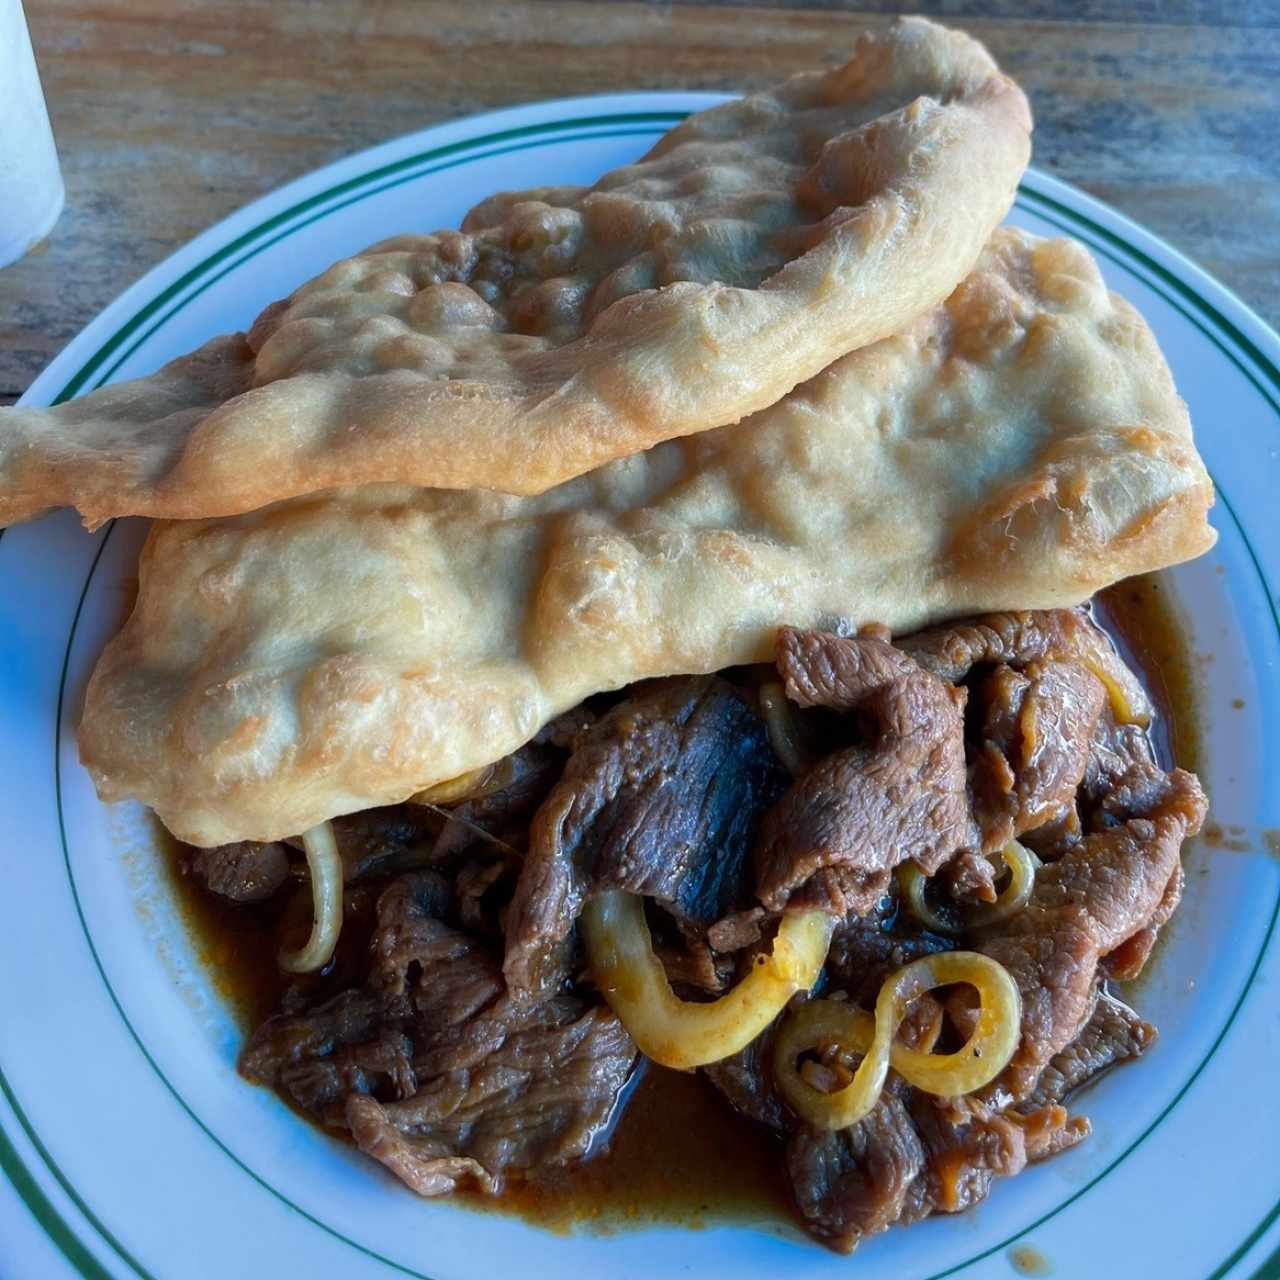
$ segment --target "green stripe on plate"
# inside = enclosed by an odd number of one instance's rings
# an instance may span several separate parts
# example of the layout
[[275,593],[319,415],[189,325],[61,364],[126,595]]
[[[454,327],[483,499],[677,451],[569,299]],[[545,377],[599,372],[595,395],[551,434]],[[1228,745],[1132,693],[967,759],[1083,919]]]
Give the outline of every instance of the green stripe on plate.
[[[80,1274],[92,1280],[112,1280],[111,1276],[72,1233],[28,1170],[4,1130],[0,1126],[0,1169],[8,1179],[45,1233]],[[0,1089],[22,1124],[27,1128],[7,1081],[0,1074]]]

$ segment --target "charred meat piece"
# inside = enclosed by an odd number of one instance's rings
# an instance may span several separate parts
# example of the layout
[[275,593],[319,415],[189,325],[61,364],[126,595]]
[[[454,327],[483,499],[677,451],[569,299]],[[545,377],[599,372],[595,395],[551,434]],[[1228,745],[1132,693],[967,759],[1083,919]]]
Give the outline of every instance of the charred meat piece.
[[528,855],[508,914],[505,974],[515,992],[538,994],[559,982],[564,946],[588,897],[616,888],[647,897],[664,907],[683,928],[697,935],[745,903],[742,868],[758,817],[780,794],[785,778],[773,755],[762,719],[721,679],[706,677],[659,681],[613,708],[583,734],[561,777],[532,822]]
[[868,742],[830,754],[799,779],[765,820],[757,852],[758,896],[768,910],[820,907],[836,915],[865,914],[886,891],[893,866],[911,857],[929,874],[959,850],[978,842],[966,791],[963,712],[965,693],[926,671],[893,645],[872,636],[847,637],[783,628],[776,657],[788,697],[802,707],[821,706],[866,716],[873,726]]

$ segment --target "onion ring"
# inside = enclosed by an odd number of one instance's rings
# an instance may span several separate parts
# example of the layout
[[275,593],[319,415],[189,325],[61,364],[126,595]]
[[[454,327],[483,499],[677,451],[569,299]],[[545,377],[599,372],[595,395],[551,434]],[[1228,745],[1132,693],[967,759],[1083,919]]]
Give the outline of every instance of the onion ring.
[[931,931],[952,935],[986,927],[1022,910],[1029,900],[1035,885],[1035,874],[1042,864],[1034,853],[1016,840],[1011,840],[999,853],[1010,873],[1009,883],[992,904],[968,909],[954,922],[940,915],[928,904],[924,894],[929,880],[912,861],[900,864],[896,871],[899,888],[913,915]]
[[[946,952],[914,961],[886,979],[877,998],[874,1016],[849,1003],[822,999],[808,1001],[792,1011],[781,1026],[773,1048],[774,1076],[780,1091],[797,1114],[816,1127],[829,1130],[845,1129],[869,1113],[881,1094],[890,1064],[911,1085],[933,1095],[954,1096],[971,1092],[992,1081],[1011,1060],[1021,1037],[1021,1002],[1017,987],[1006,970],[991,958],[975,952]],[[936,1054],[910,1049],[896,1040],[897,1031],[914,999],[935,987],[964,982],[977,988],[981,1001],[977,1026],[965,1046],[951,1054]],[[849,1085],[828,1094],[816,1089],[803,1078],[796,1063],[802,1053],[831,1046],[864,1055]]]
[[313,920],[310,936],[305,946],[298,951],[281,951],[279,958],[280,968],[291,973],[307,973],[323,969],[331,960],[341,931],[343,900],[343,867],[331,823],[326,821],[302,834],[310,877],[313,901]]
[[686,1070],[716,1062],[742,1049],[770,1024],[795,992],[811,989],[825,960],[835,920],[823,910],[784,915],[769,956],[759,955],[751,972],[722,997],[707,1003],[685,1002],[675,995],[653,948],[640,897],[614,890],[587,903],[582,919],[587,952],[597,986],[644,1054],[661,1065]]

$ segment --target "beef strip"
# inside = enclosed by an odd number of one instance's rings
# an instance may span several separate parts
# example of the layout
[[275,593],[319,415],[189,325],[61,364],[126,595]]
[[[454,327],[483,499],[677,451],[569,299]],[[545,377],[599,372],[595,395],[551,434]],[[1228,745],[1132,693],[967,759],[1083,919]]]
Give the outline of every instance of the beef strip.
[[346,1100],[346,1118],[356,1144],[423,1196],[446,1194],[467,1178],[492,1195],[501,1191],[507,1171],[535,1172],[584,1158],[596,1136],[603,1131],[634,1062],[635,1048],[621,1023],[604,1007],[583,1008],[580,1003],[560,996],[539,1007],[537,1017],[508,1028],[500,1043],[478,1060],[433,1077],[407,1100],[382,1103],[370,1095],[353,1091]]
[[981,853],[973,850],[965,850],[943,865],[938,874],[951,898],[960,905],[966,905],[995,902],[998,896],[995,886],[998,874],[993,862]]
[[1056,861],[1080,842],[1084,834],[1075,798],[1048,821],[1035,829],[1023,833],[1019,840],[1043,862]]
[[610,1010],[567,995],[516,1005],[505,990],[498,947],[452,924],[459,908],[453,884],[435,871],[402,874],[380,896],[371,948],[372,970],[365,989],[349,991],[313,1009],[273,1017],[253,1035],[240,1061],[245,1076],[282,1088],[317,1117],[346,1126],[360,1148],[381,1161],[421,1195],[444,1194],[465,1178],[496,1194],[511,1170],[531,1174],[580,1158],[607,1124],[637,1054],[628,1034]]
[[778,1019],[738,1053],[700,1069],[705,1076],[739,1113],[756,1123],[783,1134],[794,1121],[789,1110],[774,1088],[771,1061],[773,1049],[773,1036],[779,1025]]
[[[786,1168],[809,1230],[836,1249],[850,1250],[865,1234],[936,1212],[961,1212],[984,1198],[996,1176],[1009,1176],[1080,1141],[1090,1132],[1086,1118],[1070,1117],[1061,1103],[1066,1096],[1106,1066],[1143,1051],[1155,1033],[1127,1007],[1097,989],[1099,961],[1155,926],[1172,908],[1180,881],[1179,847],[1203,820],[1204,797],[1194,777],[1178,770],[1164,777],[1161,792],[1145,791],[1149,811],[1082,837],[1052,866],[1041,869],[1029,907],[980,939],[978,947],[1004,964],[1020,987],[1024,1009],[1021,1044],[1014,1060],[994,1085],[978,1096],[941,1100],[892,1082],[874,1112],[842,1134],[816,1131],[796,1120],[772,1090],[769,1033],[735,1057],[705,1072],[738,1110],[786,1134]],[[826,968],[829,981],[866,1007],[888,972],[919,955],[955,944],[899,925],[892,899],[885,899],[868,919],[847,919],[836,930]],[[964,1035],[968,1003],[948,999],[958,1034]]]
[[1051,1059],[1041,1075],[1034,1090],[1018,1106],[1019,1111],[1033,1112],[1048,1105],[1059,1103],[1114,1064],[1140,1055],[1154,1043],[1158,1032],[1131,1008],[1105,991],[1099,990],[1091,1017],[1075,1039]]
[[1006,968],[1019,986],[1023,1006],[1021,1043],[1012,1061],[986,1095],[989,1099],[1001,1090],[1016,1101],[1029,1095],[1048,1062],[1074,1038],[1089,1015],[1098,962],[1153,923],[1178,871],[1182,840],[1198,831],[1206,810],[1203,792],[1195,776],[1177,769],[1166,777],[1164,793],[1145,817],[1133,817],[1120,826],[1091,834],[1056,862],[1040,870],[1028,907],[1001,923],[998,933],[983,939],[979,948]]
[[278,1015],[270,1018],[255,1031],[241,1054],[239,1068],[246,1077],[258,1083],[277,1086],[282,1071],[293,1065],[329,1057],[337,1050],[371,1041],[376,1037],[381,1017],[380,1003],[375,994],[366,991],[349,990],[310,1010],[305,1017]]
[[983,615],[970,621],[927,629],[897,641],[898,646],[934,675],[957,684],[978,665],[1001,662],[1017,669],[1051,660],[1077,659],[1111,686],[1117,700],[1125,703],[1134,720],[1148,723],[1153,709],[1139,681],[1118,654],[1108,635],[1094,623],[1086,610],[1082,609],[1009,612]]
[[1160,930],[1171,917],[1180,902],[1185,882],[1185,872],[1180,861],[1167,886],[1159,904],[1148,924],[1103,958],[1103,964],[1108,976],[1117,981],[1132,981],[1140,975],[1150,957]]
[[491,859],[478,858],[465,862],[459,869],[455,878],[459,917],[463,927],[470,932],[498,939],[502,938],[501,917],[514,880],[515,868],[512,861],[499,856]]
[[776,657],[788,697],[802,707],[822,706],[842,711],[864,713],[875,723],[872,741],[830,754],[798,780],[764,822],[757,850],[757,893],[767,909],[820,907],[838,916],[867,912],[886,891],[893,866],[911,857],[929,874],[960,849],[977,843],[966,794],[963,724],[964,692],[929,674],[891,644],[870,636],[848,637],[783,628]]
[[848,1253],[863,1235],[883,1230],[900,1216],[909,1189],[924,1167],[924,1150],[906,1106],[910,1091],[892,1072],[880,1099],[867,1117],[847,1129],[834,1132],[816,1129],[796,1119],[774,1089],[771,1060],[775,1023],[738,1054],[701,1070],[739,1113],[785,1137],[784,1165],[798,1209],[809,1231],[836,1250]]
[[991,853],[1003,848],[1010,840],[1053,819],[1072,802],[1088,764],[1090,738],[1106,697],[1103,685],[1086,667],[1075,661],[1032,661],[1021,671],[1000,663],[979,684],[976,695],[984,707],[983,743],[975,755],[971,778],[975,817],[982,832],[982,850]]
[[196,877],[212,892],[235,902],[247,903],[261,901],[273,895],[284,883],[288,876],[289,862],[287,849],[280,843],[257,843],[244,841],[210,848],[191,848],[188,853],[187,870]]
[[[833,1132],[814,1128],[794,1117],[773,1088],[771,1060],[774,1025],[740,1053],[702,1070],[739,1113],[785,1136],[784,1163],[796,1204],[810,1232],[837,1251],[850,1252],[864,1236],[884,1230],[896,1221],[914,1221],[933,1212],[962,1212],[986,1196],[994,1177],[1015,1175],[1030,1161],[1041,1159],[1081,1140],[1088,1132],[1087,1122],[1069,1118],[1063,1108],[1048,1102],[1023,1114],[1004,1114],[983,1106],[955,1112],[950,1103],[910,1089],[892,1072],[873,1111],[850,1128]],[[926,1016],[909,1019],[903,1028],[904,1040],[916,1047],[932,1038],[939,1006],[925,996]]]
[[1100,824],[1094,820],[1104,801],[1125,782],[1132,788],[1139,780],[1155,780],[1157,788],[1164,772],[1157,765],[1149,737],[1140,725],[1133,723],[1119,723],[1109,707],[1103,710],[1091,734],[1088,764],[1082,780],[1079,797],[1082,816],[1092,828]]
[[[585,899],[613,887],[645,895],[666,909],[655,943],[674,981],[715,992],[740,968],[779,909],[817,905],[841,913],[825,967],[829,994],[871,1006],[885,976],[913,959],[958,945],[901,920],[888,873],[905,855],[944,877],[955,898],[974,901],[994,892],[989,863],[978,852],[1018,833],[1047,858],[1027,909],[969,940],[1009,970],[1023,995],[1022,1041],[1012,1063],[982,1094],[944,1100],[911,1089],[893,1072],[873,1112],[843,1132],[818,1131],[799,1121],[772,1088],[771,1028],[740,1053],[703,1071],[740,1112],[784,1137],[784,1161],[801,1215],[814,1235],[841,1251],[894,1222],[965,1209],[985,1197],[993,1181],[1082,1140],[1088,1121],[1069,1118],[1061,1100],[1101,1070],[1145,1050],[1155,1031],[1097,985],[1100,968],[1122,978],[1138,971],[1181,892],[1180,843],[1203,821],[1204,798],[1194,777],[1159,770],[1141,727],[1116,722],[1115,698],[1146,706],[1107,640],[1080,611],[994,616],[890,644],[880,632],[850,639],[784,630],[778,660],[791,700],[840,712],[852,733],[872,741],[838,750],[797,782],[767,818],[755,851],[759,906],[743,895],[743,856],[756,820],[782,787],[760,718],[723,682],[710,677],[653,682],[591,724],[587,716],[509,756],[502,785],[457,807],[512,833],[544,795],[507,925],[506,980],[494,944],[503,885],[520,861],[446,831],[434,848],[455,871],[403,874],[380,896],[365,988],[269,1020],[246,1047],[241,1070],[284,1091],[315,1116],[348,1129],[359,1145],[423,1195],[445,1194],[465,1179],[495,1193],[512,1170],[533,1175],[583,1156],[605,1127],[637,1052],[610,1011],[564,993],[565,946]],[[923,996],[901,1028],[909,1043],[932,1043],[947,1016],[960,1037],[976,1015],[971,991],[959,987],[938,1000]],[[975,759],[966,780],[962,690],[944,683],[972,677],[982,715],[970,717]],[[835,1088],[852,1066],[833,1048],[802,1068],[815,1081]],[[395,811],[380,811],[370,843],[407,847],[416,836],[395,836]]]
[[[427,810],[410,803],[376,808],[338,816],[330,820],[336,844],[343,863],[344,881],[349,884],[380,878],[422,865],[429,861],[435,836],[433,822]],[[304,848],[300,835],[286,839],[285,843],[299,852]]]
[[797,1205],[809,1231],[839,1252],[850,1252],[863,1236],[884,1230],[901,1216],[911,1186],[924,1170],[926,1153],[906,1102],[908,1091],[895,1079],[888,1084],[870,1114],[847,1129],[831,1132],[798,1125],[787,1140],[785,1163]]
[[678,992],[683,988],[715,995],[722,994],[734,981],[734,965],[731,957],[717,954],[709,943],[695,937],[683,937],[676,941],[654,940],[654,949],[673,988]]
[[1022,1171],[1028,1163],[1052,1155],[1082,1140],[1090,1132],[1086,1120],[1070,1118],[1062,1107],[1046,1107],[1029,1114],[1003,1113],[978,1105],[955,1115],[949,1101],[914,1091],[910,1103],[911,1116],[925,1151],[925,1164],[906,1199],[903,1217],[911,1222],[935,1212],[956,1213],[970,1209],[988,1196],[994,1178],[1013,1176]]
[[505,973],[512,990],[530,996],[551,989],[561,978],[565,943],[588,897],[617,888],[655,900],[696,937],[745,902],[742,867],[758,817],[779,795],[786,779],[772,752],[762,719],[723,681],[712,676],[659,681],[618,705],[579,736],[577,749],[531,825],[529,851],[508,915]]
[[953,949],[958,945],[954,939],[930,932],[899,920],[895,914],[863,917],[848,916],[835,927],[827,958],[826,969],[829,979],[864,1006],[871,1007],[885,979],[898,969],[922,957]]
[[347,1098],[351,1093],[408,1096],[417,1088],[412,1063],[412,1041],[391,1026],[380,1026],[372,1039],[361,1043],[337,1047],[328,1057],[303,1059],[280,1066],[276,1087],[290,1096],[298,1106],[314,1115],[328,1126],[338,1129],[346,1128],[345,1107]]

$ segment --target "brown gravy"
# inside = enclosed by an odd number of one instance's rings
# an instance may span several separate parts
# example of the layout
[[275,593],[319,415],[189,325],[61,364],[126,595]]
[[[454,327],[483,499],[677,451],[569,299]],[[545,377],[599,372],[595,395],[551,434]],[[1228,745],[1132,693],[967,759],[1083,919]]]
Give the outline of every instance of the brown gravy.
[[[799,1225],[783,1174],[780,1147],[772,1135],[737,1116],[702,1079],[649,1064],[625,1097],[606,1152],[553,1181],[512,1185],[498,1200],[473,1192],[454,1197],[479,1210],[514,1213],[550,1230],[623,1230],[657,1222],[697,1227],[728,1221]],[[1200,756],[1194,666],[1163,576],[1150,574],[1112,587],[1094,600],[1095,613],[1146,682],[1161,717],[1154,737],[1161,756],[1194,769]],[[278,1007],[284,984],[275,962],[280,916],[290,905],[235,906],[214,897],[181,872],[182,858],[175,844],[172,881],[185,920],[199,954],[246,1034]],[[317,998],[345,989],[368,939],[357,901],[344,929],[334,974],[315,981]],[[299,918],[303,936],[308,915]]]

